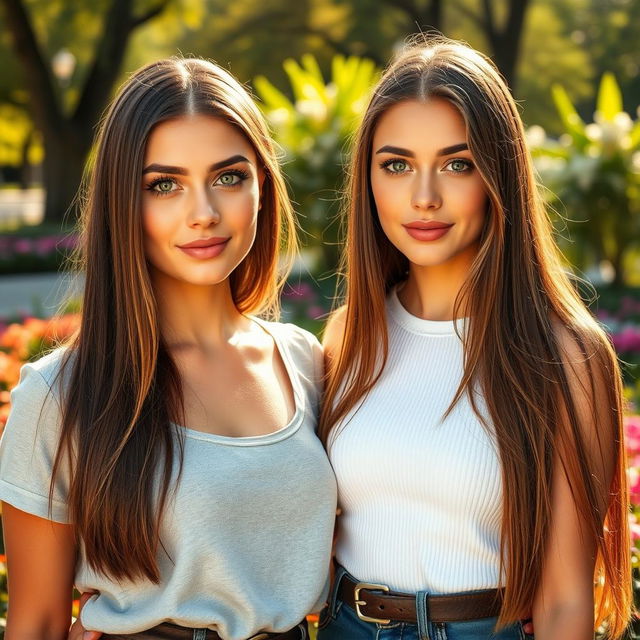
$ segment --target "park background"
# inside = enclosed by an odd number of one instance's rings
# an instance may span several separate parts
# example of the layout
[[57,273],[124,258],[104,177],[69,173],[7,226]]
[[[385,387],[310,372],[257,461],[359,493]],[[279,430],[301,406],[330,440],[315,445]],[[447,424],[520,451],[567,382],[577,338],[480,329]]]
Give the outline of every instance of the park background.
[[[348,160],[348,142],[381,68],[409,34],[433,29],[467,42],[492,57],[509,84],[522,112],[543,190],[567,267],[584,280],[580,293],[610,333],[623,364],[627,410],[626,422],[633,507],[631,549],[637,578],[640,574],[640,227],[640,0],[254,0],[0,0],[0,431],[10,410],[10,389],[17,383],[20,366],[72,333],[78,322],[80,284],[69,260],[77,241],[75,196],[91,149],[94,130],[111,96],[131,71],[157,58],[180,54],[209,57],[231,71],[257,95],[279,145],[300,227],[303,250],[283,295],[283,317],[319,333],[334,300],[341,228],[339,216],[343,169]],[[7,600],[4,556],[0,555],[0,639]],[[640,625],[629,637],[640,637]]]

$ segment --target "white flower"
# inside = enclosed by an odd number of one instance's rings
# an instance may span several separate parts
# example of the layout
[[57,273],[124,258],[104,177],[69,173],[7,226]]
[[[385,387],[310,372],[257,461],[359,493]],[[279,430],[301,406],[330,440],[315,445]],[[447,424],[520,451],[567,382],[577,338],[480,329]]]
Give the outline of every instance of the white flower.
[[272,125],[277,128],[281,126],[285,125],[289,122],[290,116],[290,111],[283,107],[273,110],[268,113],[268,118]]
[[301,114],[319,122],[323,121],[327,115],[327,106],[317,99],[315,100],[298,100],[296,103],[296,110]]
[[546,135],[545,131],[541,126],[537,125],[533,125],[526,130],[526,139],[529,146],[534,148],[543,146],[546,140]]

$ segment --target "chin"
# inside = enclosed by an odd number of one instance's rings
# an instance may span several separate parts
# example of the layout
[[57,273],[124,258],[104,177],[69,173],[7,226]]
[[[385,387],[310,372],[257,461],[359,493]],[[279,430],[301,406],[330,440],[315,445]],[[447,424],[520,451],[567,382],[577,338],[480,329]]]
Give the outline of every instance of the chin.
[[453,259],[455,255],[449,252],[433,251],[420,251],[410,250],[404,251],[400,249],[401,253],[408,259],[411,264],[421,267],[433,267],[445,264]]

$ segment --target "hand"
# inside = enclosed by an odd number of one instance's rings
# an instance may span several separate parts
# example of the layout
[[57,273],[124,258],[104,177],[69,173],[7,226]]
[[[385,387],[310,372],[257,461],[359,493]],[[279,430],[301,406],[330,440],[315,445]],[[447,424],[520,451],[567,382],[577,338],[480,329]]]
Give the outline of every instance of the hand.
[[[524,620],[522,620],[522,624],[524,633],[530,635],[534,635],[534,627],[533,623],[532,618],[528,618]],[[85,640],[94,640],[89,638],[88,638]]]
[[[101,637],[102,633],[97,631],[86,631],[82,625],[80,618],[80,613],[75,621],[70,628],[67,640],[97,640]],[[85,604],[96,592],[83,592],[80,598],[80,606],[79,611],[81,611]]]

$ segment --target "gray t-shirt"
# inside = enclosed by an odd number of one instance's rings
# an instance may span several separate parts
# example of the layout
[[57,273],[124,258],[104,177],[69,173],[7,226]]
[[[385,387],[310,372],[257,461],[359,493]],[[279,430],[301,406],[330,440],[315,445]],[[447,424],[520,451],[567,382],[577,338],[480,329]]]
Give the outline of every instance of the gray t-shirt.
[[[336,499],[335,477],[315,432],[323,369],[321,348],[314,336],[292,325],[258,321],[275,339],[293,386],[296,408],[294,418],[285,427],[269,435],[237,438],[214,435],[185,428],[184,464],[180,481],[168,502],[161,524],[161,541],[167,553],[157,552],[162,581],[157,586],[148,581],[114,581],[89,569],[82,548],[74,582],[80,591],[100,591],[84,607],[81,618],[85,628],[115,634],[136,633],[166,621],[189,627],[215,629],[226,640],[243,640],[261,631],[282,632],[294,626],[308,613],[320,609],[326,597]],[[20,383],[12,393],[12,410],[0,444],[0,498],[21,510],[62,523],[68,522],[67,496],[69,472],[65,469],[56,480],[51,513],[48,500],[52,466],[59,439],[61,390],[57,378],[63,353],[60,349],[34,363],[23,366]]]

